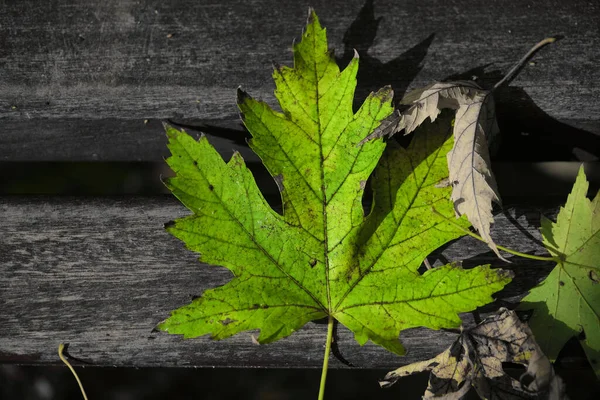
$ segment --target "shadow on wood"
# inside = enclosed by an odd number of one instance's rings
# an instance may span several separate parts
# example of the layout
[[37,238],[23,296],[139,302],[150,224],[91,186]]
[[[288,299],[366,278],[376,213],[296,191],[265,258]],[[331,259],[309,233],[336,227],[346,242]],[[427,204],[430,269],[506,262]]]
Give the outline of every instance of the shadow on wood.
[[[535,104],[533,100],[524,89],[518,86],[502,86],[494,93],[496,104],[497,117],[500,130],[500,146],[496,153],[492,155],[493,160],[520,162],[553,161],[594,161],[600,159],[600,135],[570,125],[556,120]],[[486,70],[491,64],[485,64],[471,69],[462,73],[445,77],[444,81],[476,79],[476,83],[488,90],[492,88],[496,82],[501,80],[505,72],[497,70]],[[547,51],[551,54],[553,45],[541,51]]]

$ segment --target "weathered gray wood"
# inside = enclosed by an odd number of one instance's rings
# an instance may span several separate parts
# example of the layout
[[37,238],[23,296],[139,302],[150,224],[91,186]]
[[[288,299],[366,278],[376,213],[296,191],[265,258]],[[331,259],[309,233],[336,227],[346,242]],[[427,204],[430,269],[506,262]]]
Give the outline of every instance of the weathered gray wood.
[[[599,3],[587,0],[566,1],[558,0],[507,1],[451,0],[441,5],[437,0],[409,1],[384,0],[374,3],[375,14],[360,13],[364,0],[333,2],[309,0],[202,1],[188,0],[166,2],[123,0],[59,0],[47,2],[26,0],[0,3],[0,161],[81,160],[159,160],[164,153],[162,129],[154,123],[146,125],[142,121],[172,118],[238,128],[234,89],[241,84],[252,95],[272,102],[271,62],[291,64],[290,46],[304,26],[308,5],[314,6],[328,30],[330,43],[344,61],[353,46],[361,52],[362,59],[358,94],[363,97],[369,90],[391,83],[399,95],[409,86],[419,86],[490,63],[488,70],[507,70],[532,44],[549,35],[563,34],[566,38],[537,55],[534,66],[528,66],[513,84],[522,89],[499,93],[498,106],[501,126],[506,136],[528,134],[528,143],[553,145],[565,160],[573,150],[560,144],[576,138],[570,147],[578,147],[589,154],[581,156],[589,160],[600,156],[600,68]],[[471,74],[489,82],[499,75],[475,69]],[[531,161],[532,146],[522,153]],[[508,146],[512,153],[521,151],[517,146]],[[535,157],[547,157],[549,153],[540,151]]]
[[[57,364],[56,348],[60,342],[68,342],[70,355],[94,365],[143,366],[277,366],[320,367],[326,331],[325,325],[310,323],[303,329],[282,341],[264,346],[253,345],[250,333],[243,333],[221,342],[214,342],[206,338],[183,341],[180,337],[152,332],[154,326],[169,315],[169,311],[185,304],[208,288],[225,283],[231,274],[223,268],[201,265],[183,244],[163,231],[164,223],[188,213],[175,199],[168,196],[153,197],[91,198],[33,197],[0,197],[0,220],[2,224],[0,243],[0,363]],[[371,344],[360,347],[345,328],[340,327],[338,345],[343,356],[356,366],[387,368],[435,355],[454,338],[452,333],[415,329],[404,332],[401,336],[410,353],[403,359]],[[515,299],[545,275],[551,266],[542,262],[527,263],[515,258],[510,266],[499,262],[485,246],[468,237],[446,247],[441,256],[451,259],[466,259],[465,266],[488,263],[513,269],[520,279],[502,292],[501,298]],[[511,211],[508,217],[499,214],[493,231],[498,242],[523,251],[543,252],[542,248],[519,230],[539,239],[537,228],[540,210],[531,207]],[[343,366],[338,361],[333,361],[333,367]],[[542,209],[546,214],[553,209]]]
[[[501,160],[568,160],[574,155],[588,160],[600,157],[600,54],[599,4],[588,1],[533,0],[529,2],[454,0],[440,6],[438,1],[376,1],[374,14],[358,0],[340,3],[319,1],[192,1],[162,2],[123,0],[90,1],[58,0],[50,2],[26,1],[0,3],[0,161],[158,161],[167,154],[160,119],[169,119],[198,126],[223,138],[212,141],[223,155],[237,148],[249,158],[235,108],[235,88],[240,84],[253,95],[273,103],[270,62],[290,64],[292,39],[299,37],[309,3],[316,9],[343,64],[353,46],[361,52],[358,96],[390,82],[399,95],[407,89],[470,70],[485,84],[499,77],[489,69],[505,70],[535,42],[551,34],[563,34],[565,39],[541,53],[514,83],[515,88],[498,93],[498,112],[505,142]],[[171,198],[49,198],[5,197],[0,199],[0,362],[55,364],[58,342],[70,342],[69,354],[95,365],[164,366],[280,366],[321,367],[325,326],[311,323],[290,338],[268,346],[253,346],[250,332],[218,343],[204,338],[191,341],[151,332],[152,326],[205,289],[226,282],[230,274],[223,269],[199,264],[195,256],[162,230],[162,224],[187,212]],[[347,360],[361,367],[391,367],[433,355],[452,340],[453,334],[416,329],[401,335],[410,353],[401,359],[369,344],[360,349],[348,331],[340,327],[338,346]],[[466,266],[487,262],[502,265],[484,246],[468,238],[445,248],[442,257],[467,259]],[[520,279],[500,295],[514,300],[548,271],[549,265],[516,261],[511,267]],[[495,230],[499,242],[524,251],[542,251],[505,217],[498,217]],[[538,212],[532,207],[516,212],[525,231],[537,237]],[[487,71],[474,67],[494,63]]]

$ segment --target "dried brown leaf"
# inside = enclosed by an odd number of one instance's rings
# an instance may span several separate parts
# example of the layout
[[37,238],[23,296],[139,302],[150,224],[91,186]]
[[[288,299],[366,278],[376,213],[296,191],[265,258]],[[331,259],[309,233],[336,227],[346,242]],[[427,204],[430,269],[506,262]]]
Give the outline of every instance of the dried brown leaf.
[[[562,383],[555,375],[548,359],[542,352],[535,340],[527,324],[520,321],[515,312],[502,308],[494,315],[488,318],[472,329],[463,331],[456,341],[445,351],[432,359],[408,365],[388,373],[380,384],[385,387],[391,385],[401,377],[424,371],[431,371],[430,381],[422,399],[462,399],[473,386],[482,399],[500,399],[504,400],[546,398],[551,392],[555,399],[564,399]],[[502,364],[507,362],[525,365],[527,369],[519,381],[504,373]],[[526,386],[524,377],[529,382]]]
[[471,81],[458,81],[454,82],[437,82],[410,92],[401,100],[401,104],[411,106],[403,112],[398,111],[383,121],[379,127],[370,135],[360,143],[384,136],[391,136],[398,132],[405,130],[405,134],[409,134],[424,122],[428,117],[433,122],[444,108],[454,109],[458,109],[460,101],[471,98],[483,91],[478,85]]
[[454,146],[447,156],[449,172],[449,179],[453,186],[452,198],[457,216],[466,215],[469,221],[499,258],[504,259],[500,254],[490,235],[490,226],[493,221],[492,210],[492,200],[500,204],[500,199],[494,175],[491,171],[487,137],[495,135],[498,131],[494,108],[493,98],[491,94],[477,93],[470,99],[463,98],[457,111],[454,124]]
[[452,198],[457,216],[466,215],[469,221],[498,257],[506,261],[500,254],[490,234],[490,226],[493,221],[492,212],[492,201],[501,203],[490,162],[488,144],[499,132],[496,118],[494,102],[492,94],[471,81],[458,81],[454,82],[438,82],[408,93],[400,103],[411,106],[403,112],[398,111],[386,120],[370,135],[360,143],[383,136],[390,136],[403,130],[407,135],[428,119],[434,121],[443,109],[457,110],[454,126],[454,146],[448,154],[449,182],[453,185]]

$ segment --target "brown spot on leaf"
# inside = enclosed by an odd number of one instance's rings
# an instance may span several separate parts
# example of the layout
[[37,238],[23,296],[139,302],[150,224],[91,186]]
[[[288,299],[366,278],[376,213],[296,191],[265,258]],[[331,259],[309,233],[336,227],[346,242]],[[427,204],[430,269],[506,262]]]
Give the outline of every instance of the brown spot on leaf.
[[211,192],[212,191],[214,190],[214,186],[210,184],[209,184],[208,188]]
[[436,188],[445,188],[451,186],[452,184],[449,180],[448,178],[444,178],[437,183],[435,185]]
[[236,321],[229,318],[227,318],[227,319],[219,321],[222,325],[226,326],[234,322],[236,322]]
[[563,281],[559,281],[559,285],[562,286],[566,285],[565,284]]
[[588,272],[588,276],[591,281],[592,280],[593,283],[596,284],[600,283],[600,277],[596,271],[592,270]]
[[313,267],[317,264],[317,260],[313,258],[313,259],[310,260],[309,263],[310,266]]
[[283,181],[283,177],[282,173],[277,175],[272,178],[274,179],[280,193],[284,191]]

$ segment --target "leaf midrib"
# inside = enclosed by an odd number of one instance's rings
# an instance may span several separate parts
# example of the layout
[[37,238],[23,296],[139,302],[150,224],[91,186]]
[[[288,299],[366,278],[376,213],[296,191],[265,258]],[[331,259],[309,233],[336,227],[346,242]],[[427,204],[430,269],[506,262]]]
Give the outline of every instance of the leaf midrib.
[[[321,180],[320,191],[321,189],[321,202],[323,221],[323,252],[325,279],[326,286],[327,306],[326,310],[329,316],[331,313],[331,295],[329,273],[329,247],[328,226],[327,201],[325,183],[324,158],[323,151],[323,133],[321,123],[320,103],[321,99],[319,93],[320,79],[318,75],[317,62],[316,57],[312,57],[315,88],[315,102],[317,121],[317,130],[319,137],[318,143],[319,147],[320,176]],[[317,34],[312,34],[312,41],[313,49],[317,49],[316,38]],[[313,54],[317,54],[315,50]]]

